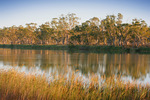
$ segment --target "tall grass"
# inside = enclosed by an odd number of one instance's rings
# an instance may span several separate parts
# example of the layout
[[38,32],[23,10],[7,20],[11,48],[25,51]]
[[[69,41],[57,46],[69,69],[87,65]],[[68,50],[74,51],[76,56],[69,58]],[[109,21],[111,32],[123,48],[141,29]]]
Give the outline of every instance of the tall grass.
[[63,75],[59,75],[59,76],[54,75],[52,80],[49,81],[45,75],[38,75],[28,74],[21,72],[19,72],[13,69],[9,70],[4,70],[0,69],[0,100],[75,100],[84,100],[82,99],[88,100],[92,99],[93,100],[97,99],[100,100],[131,100],[146,99],[146,100],[150,99],[150,87],[148,84],[144,86],[136,83],[131,83],[129,82],[125,83],[118,78],[110,77],[112,78],[104,79],[105,80],[100,86],[99,84],[99,80],[97,76],[93,76],[89,79],[91,83],[84,83],[84,81],[82,81],[82,77],[77,77],[73,74],[67,78]]

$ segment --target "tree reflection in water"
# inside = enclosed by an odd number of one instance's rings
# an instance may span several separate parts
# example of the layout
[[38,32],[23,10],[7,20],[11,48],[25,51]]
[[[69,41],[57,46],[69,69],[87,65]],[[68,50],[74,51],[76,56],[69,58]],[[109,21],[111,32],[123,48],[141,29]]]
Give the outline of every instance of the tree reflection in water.
[[14,66],[19,66],[20,68],[24,66],[25,67],[29,70],[32,67],[39,67],[40,70],[48,72],[50,68],[51,69],[56,70],[60,73],[64,73],[69,67],[72,70],[79,70],[83,75],[87,76],[93,73],[97,74],[97,73],[101,75],[101,76],[106,75],[104,76],[109,77],[113,75],[121,75],[126,77],[130,77],[133,79],[144,79],[146,76],[150,71],[150,55],[148,54],[116,54],[96,53],[68,53],[67,51],[59,50],[31,50],[11,49],[6,49],[0,48],[0,61],[2,65],[7,66],[11,66],[16,67]]

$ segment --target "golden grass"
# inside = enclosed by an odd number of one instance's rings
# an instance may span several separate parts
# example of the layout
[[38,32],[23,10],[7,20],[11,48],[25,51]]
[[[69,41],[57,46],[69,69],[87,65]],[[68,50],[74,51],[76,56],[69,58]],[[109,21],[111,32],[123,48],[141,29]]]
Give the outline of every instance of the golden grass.
[[90,80],[91,81],[88,85],[88,83],[85,84],[82,80],[81,77],[75,77],[75,74],[69,77],[69,80],[63,76],[53,77],[55,78],[51,81],[49,83],[47,79],[44,75],[40,76],[31,74],[26,74],[22,72],[19,72],[13,69],[9,70],[4,70],[0,69],[0,100],[84,100],[96,100],[94,99],[101,100],[134,100],[143,99],[147,100],[150,99],[150,87],[148,84],[144,86],[129,82],[125,83],[118,78],[119,79],[108,78],[110,79],[105,80],[105,82],[98,86],[99,82],[98,77],[96,76],[91,77]]

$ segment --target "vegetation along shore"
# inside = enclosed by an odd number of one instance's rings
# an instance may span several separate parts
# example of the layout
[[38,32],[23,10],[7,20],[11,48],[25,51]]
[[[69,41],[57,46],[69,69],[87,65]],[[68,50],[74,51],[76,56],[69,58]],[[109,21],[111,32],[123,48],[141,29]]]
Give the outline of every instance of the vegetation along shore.
[[135,48],[129,47],[113,46],[96,46],[80,45],[16,45],[10,44],[12,45],[8,44],[7,45],[3,44],[0,44],[0,48],[4,48],[17,49],[28,49],[43,50],[68,50],[70,52],[80,52],[84,51],[89,52],[94,52],[101,53],[99,52],[110,53],[150,53],[150,48],[148,47],[141,47]]
[[53,99],[60,100],[64,99],[67,100],[84,100],[82,99],[89,100],[89,99],[96,100],[116,100],[114,99],[123,100],[148,100],[150,97],[150,85],[148,84],[144,85],[138,84],[134,82],[125,82],[120,79],[121,78],[116,78],[113,76],[109,78],[105,79],[104,77],[100,79],[103,80],[99,86],[99,80],[97,76],[91,76],[91,78],[89,78],[90,82],[88,83],[84,82],[81,76],[76,77],[76,73],[72,73],[72,75],[68,77],[65,77],[65,75],[52,75],[54,79],[48,80],[49,79],[44,74],[42,75],[38,75],[30,73],[26,74],[27,73],[17,71],[13,69],[8,70],[0,69],[0,99],[3,100],[49,100]]

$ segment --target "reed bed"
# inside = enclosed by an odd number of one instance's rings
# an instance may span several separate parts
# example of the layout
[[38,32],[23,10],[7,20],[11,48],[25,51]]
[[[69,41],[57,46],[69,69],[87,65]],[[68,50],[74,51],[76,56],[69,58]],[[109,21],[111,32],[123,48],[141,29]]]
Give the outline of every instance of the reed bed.
[[83,77],[78,77],[74,74],[68,77],[65,77],[65,75],[54,75],[52,80],[48,80],[46,76],[44,75],[37,75],[28,73],[20,72],[13,69],[9,70],[6,70],[0,69],[0,100],[141,100],[141,99],[145,100],[149,100],[150,98],[150,86],[149,84],[145,85],[138,84],[133,82],[132,83],[128,82],[124,83],[120,78],[116,78],[112,77],[107,79],[103,79],[104,81],[99,86],[99,78],[96,76],[92,76],[90,79],[89,77],[90,83],[85,83],[82,78]]

